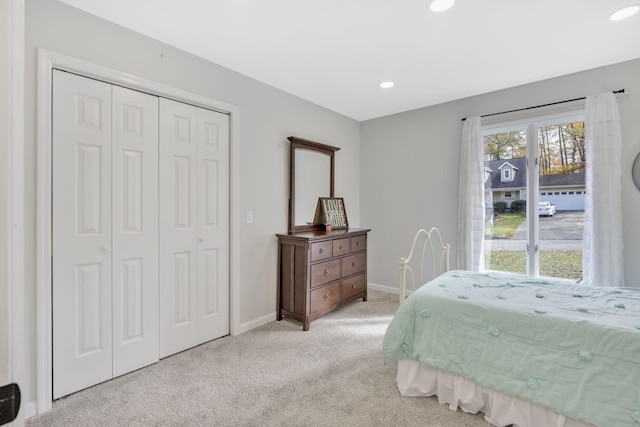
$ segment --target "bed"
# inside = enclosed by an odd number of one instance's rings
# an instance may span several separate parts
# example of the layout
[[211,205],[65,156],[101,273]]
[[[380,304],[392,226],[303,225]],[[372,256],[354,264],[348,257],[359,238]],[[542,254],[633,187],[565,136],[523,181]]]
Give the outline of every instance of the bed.
[[[590,287],[559,280],[539,279],[504,273],[480,273],[453,270],[446,271],[418,288],[400,306],[385,334],[383,347],[385,364],[398,361],[397,381],[400,394],[407,396],[437,396],[440,402],[471,413],[484,412],[486,421],[497,426],[612,427],[640,427],[640,289],[630,288]],[[401,292],[404,292],[406,271],[414,272],[407,264],[412,257],[419,234],[431,241],[435,231],[417,233],[409,257],[400,261]],[[448,245],[441,246],[448,253]]]

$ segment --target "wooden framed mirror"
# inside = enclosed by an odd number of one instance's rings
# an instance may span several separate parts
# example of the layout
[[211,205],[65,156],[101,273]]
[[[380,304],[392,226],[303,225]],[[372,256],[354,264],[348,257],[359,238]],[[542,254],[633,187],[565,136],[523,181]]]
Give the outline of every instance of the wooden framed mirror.
[[290,142],[290,187],[289,210],[289,233],[308,230],[320,229],[322,225],[313,223],[316,206],[319,197],[334,197],[335,153],[339,148],[292,136],[287,138]]

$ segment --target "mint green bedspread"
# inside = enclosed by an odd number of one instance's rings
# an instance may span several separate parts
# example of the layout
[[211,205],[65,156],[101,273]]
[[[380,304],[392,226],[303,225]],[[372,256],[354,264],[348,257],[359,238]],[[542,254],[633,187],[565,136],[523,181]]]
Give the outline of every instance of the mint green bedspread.
[[640,427],[640,288],[592,287],[507,274],[451,271],[422,286],[403,303],[388,327],[383,343],[385,364],[402,359],[418,360],[425,365],[458,374],[486,387],[530,401],[573,418],[603,427]]

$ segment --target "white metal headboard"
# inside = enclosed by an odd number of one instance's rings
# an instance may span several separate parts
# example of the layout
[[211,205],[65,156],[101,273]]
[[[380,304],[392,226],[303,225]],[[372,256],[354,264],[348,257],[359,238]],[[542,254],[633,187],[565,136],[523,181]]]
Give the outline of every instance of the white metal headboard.
[[[426,283],[425,276],[425,267],[424,262],[425,254],[429,248],[431,255],[431,276],[429,280],[449,270],[449,259],[450,245],[443,242],[440,232],[435,226],[428,231],[421,229],[415,234],[410,252],[407,258],[400,258],[399,304],[402,304],[405,299],[405,278],[407,269],[411,274],[411,279],[414,291],[416,289],[415,284],[415,279],[413,269],[408,265],[413,256],[417,241],[422,236],[424,236],[424,241],[420,255],[420,285]],[[441,251],[439,258],[438,268],[436,268],[436,251]],[[434,247],[434,241],[437,236],[436,246],[439,241],[439,247]]]

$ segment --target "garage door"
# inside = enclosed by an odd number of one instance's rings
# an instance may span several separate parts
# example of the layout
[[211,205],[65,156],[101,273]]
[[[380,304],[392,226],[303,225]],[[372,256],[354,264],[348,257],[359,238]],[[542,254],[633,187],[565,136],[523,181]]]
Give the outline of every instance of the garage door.
[[576,210],[583,211],[585,207],[585,191],[577,191],[573,190],[569,191],[540,192],[539,201],[548,201],[556,205],[556,210],[561,211]]

